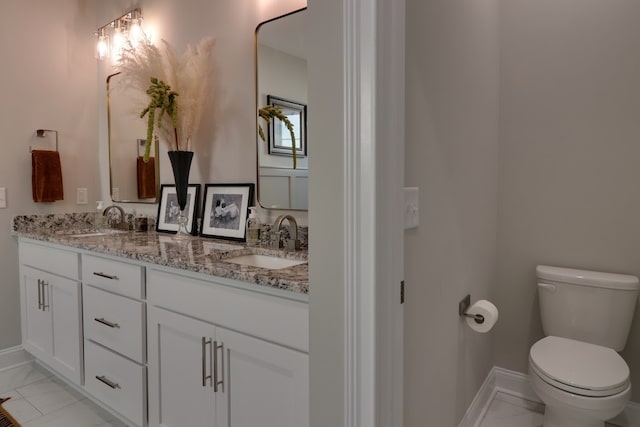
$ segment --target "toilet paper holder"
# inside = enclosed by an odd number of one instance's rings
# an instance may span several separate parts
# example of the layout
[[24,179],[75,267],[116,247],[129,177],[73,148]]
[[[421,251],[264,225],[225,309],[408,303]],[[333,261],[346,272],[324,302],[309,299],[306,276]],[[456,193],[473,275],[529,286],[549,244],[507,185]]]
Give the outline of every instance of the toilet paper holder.
[[459,308],[458,306],[459,316],[473,318],[476,323],[480,324],[484,323],[485,319],[483,315],[477,314],[474,315],[467,313],[467,311],[471,304],[470,294],[467,294],[459,303]]

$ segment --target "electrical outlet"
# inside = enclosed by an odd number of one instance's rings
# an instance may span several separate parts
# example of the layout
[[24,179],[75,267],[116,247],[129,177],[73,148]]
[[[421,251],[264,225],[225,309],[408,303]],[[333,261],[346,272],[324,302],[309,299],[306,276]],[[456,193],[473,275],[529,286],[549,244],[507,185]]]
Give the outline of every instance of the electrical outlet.
[[0,208],[7,208],[6,192],[6,188],[5,187],[1,187],[0,190]]
[[405,229],[417,228],[419,225],[419,187],[404,187],[404,217]]
[[80,205],[88,204],[88,192],[87,188],[77,188],[77,204]]

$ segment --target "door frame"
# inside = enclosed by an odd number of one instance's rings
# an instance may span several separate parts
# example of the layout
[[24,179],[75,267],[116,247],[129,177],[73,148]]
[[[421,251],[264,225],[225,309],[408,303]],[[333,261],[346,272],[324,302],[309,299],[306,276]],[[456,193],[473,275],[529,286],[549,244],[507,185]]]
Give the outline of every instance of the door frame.
[[404,196],[404,94],[405,0],[345,0],[343,21],[344,101],[345,116],[344,131],[344,186],[345,220],[344,226],[345,304],[345,427],[403,426],[403,306],[399,303],[404,266],[403,241]]

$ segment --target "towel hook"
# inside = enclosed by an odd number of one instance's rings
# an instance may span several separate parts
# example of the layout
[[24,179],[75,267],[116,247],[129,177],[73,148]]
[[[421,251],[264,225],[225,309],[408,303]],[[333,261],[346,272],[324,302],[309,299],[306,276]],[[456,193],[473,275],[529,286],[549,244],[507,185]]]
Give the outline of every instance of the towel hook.
[[[51,132],[55,133],[56,147],[56,151],[59,151],[59,147],[58,132],[57,130],[47,129],[37,129],[36,131],[36,135],[41,138],[43,138],[46,136],[47,132]],[[30,153],[32,151],[32,147],[30,145],[29,149]]]

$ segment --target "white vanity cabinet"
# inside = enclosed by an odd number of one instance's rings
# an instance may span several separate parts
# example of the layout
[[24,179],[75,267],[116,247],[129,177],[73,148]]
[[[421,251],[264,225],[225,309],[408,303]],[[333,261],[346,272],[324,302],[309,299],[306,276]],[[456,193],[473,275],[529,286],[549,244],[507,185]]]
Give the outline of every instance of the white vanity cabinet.
[[88,395],[115,413],[131,426],[196,427],[305,427],[309,426],[308,329],[308,304],[303,296],[222,278],[115,257],[22,238],[19,245],[20,257],[23,346],[34,356],[80,387]]
[[[306,329],[308,324],[306,303],[252,292],[159,271],[150,271],[147,284],[149,309],[149,426],[175,427],[188,425],[194,427],[308,427],[308,362]],[[269,328],[273,333],[260,334],[260,339],[250,335]],[[241,333],[230,329],[240,327]]]
[[82,384],[83,363],[81,299],[77,253],[55,247],[39,245],[34,243],[20,243],[20,255],[22,339],[24,348],[44,363],[75,384]]

